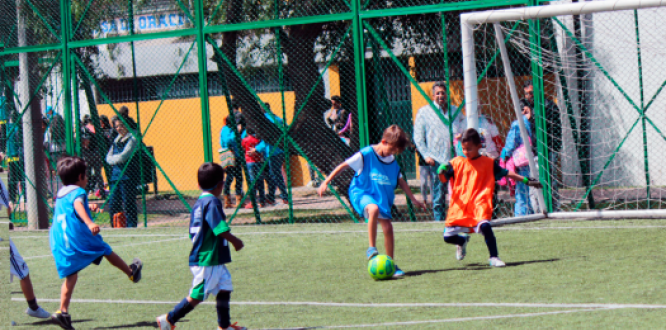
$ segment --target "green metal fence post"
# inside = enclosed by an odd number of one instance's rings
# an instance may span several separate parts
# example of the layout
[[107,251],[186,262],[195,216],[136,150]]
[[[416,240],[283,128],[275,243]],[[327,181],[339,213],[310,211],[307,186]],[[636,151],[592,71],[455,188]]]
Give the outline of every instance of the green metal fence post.
[[[279,79],[279,87],[281,99],[282,113],[282,119],[283,121],[281,127],[283,135],[287,135],[287,127],[286,106],[284,90],[284,72],[283,57],[281,41],[281,27],[276,27],[275,31],[276,37],[277,59],[279,74],[278,81]],[[292,179],[290,164],[290,157],[289,144],[287,139],[284,139],[283,144],[283,155],[285,163],[285,169],[287,176],[287,181],[289,217],[289,223],[294,224],[292,189]],[[275,1],[275,19],[279,19],[280,3],[279,1]],[[271,180],[270,175],[271,175],[269,167],[269,180]]]
[[[136,67],[135,48],[134,41],[130,41],[131,51],[133,79],[133,98],[136,110],[136,120],[137,128],[136,135],[138,138],[138,144],[139,146],[143,145],[143,137],[140,119],[140,111],[138,87],[138,80],[136,74],[137,70]],[[147,227],[147,208],[144,170],[143,153],[140,152],[138,157],[139,165],[140,184],[144,221],[144,227]],[[134,19],[133,0],[128,0],[128,14],[129,34],[134,36]]]
[[369,145],[369,133],[367,129],[368,122],[366,93],[365,88],[365,67],[364,63],[365,59],[365,50],[363,38],[363,27],[359,16],[361,9],[361,0],[352,0],[352,8],[354,15],[352,25],[352,35],[354,47],[355,73],[359,128],[359,142],[361,148]]
[[70,14],[68,1],[62,0],[60,2],[61,28],[61,46],[62,56],[63,92],[64,96],[63,109],[64,117],[67,129],[65,131],[66,148],[69,155],[74,153],[72,122],[71,105],[72,102],[71,97],[72,96],[71,89],[71,54],[68,46],[69,38],[69,22]]
[[[547,125],[545,117],[545,94],[543,82],[544,76],[543,71],[541,47],[541,34],[540,21],[538,20],[529,20],[529,33],[531,60],[532,78],[534,93],[534,100],[535,120],[536,126],[535,133],[537,141],[537,145],[539,169],[539,174],[541,178],[545,178],[546,184],[546,189],[543,189],[545,204],[547,212],[552,212],[552,193],[550,187],[552,187],[549,166],[549,157],[547,143]],[[538,5],[538,0],[530,0],[530,6]]]
[[643,147],[644,163],[644,167],[646,183],[647,205],[648,209],[651,209],[650,175],[649,170],[648,147],[646,124],[645,108],[644,101],[643,73],[642,69],[641,46],[639,30],[638,12],[634,9],[634,18],[636,38],[637,55],[638,65],[638,72],[640,96],[642,129]]
[[[446,106],[446,110],[448,114],[448,126],[450,141],[450,153],[452,158],[455,157],[455,148],[453,140],[454,140],[452,129],[452,123],[455,117],[457,118],[457,112],[456,116],[452,118],[451,107],[451,99],[449,62],[448,55],[448,42],[447,37],[448,37],[446,20],[445,16],[446,12],[439,13],[441,17],[442,33],[442,40],[443,44],[442,51],[443,55],[444,75],[447,91],[446,89],[447,99]],[[442,108],[441,111],[445,111]]]
[[74,122],[75,142],[75,151],[76,155],[81,156],[81,131],[80,108],[78,88],[79,85],[77,75],[77,70],[76,66],[72,62],[71,69],[72,94],[73,98],[74,114],[73,118]]
[[206,43],[203,28],[205,27],[204,20],[203,0],[195,0],[195,16],[196,20],[195,24],[197,32],[196,40],[197,39],[198,62],[199,70],[199,87],[201,107],[202,127],[203,138],[204,158],[204,162],[212,162],[213,158],[211,124],[208,91],[207,66]]

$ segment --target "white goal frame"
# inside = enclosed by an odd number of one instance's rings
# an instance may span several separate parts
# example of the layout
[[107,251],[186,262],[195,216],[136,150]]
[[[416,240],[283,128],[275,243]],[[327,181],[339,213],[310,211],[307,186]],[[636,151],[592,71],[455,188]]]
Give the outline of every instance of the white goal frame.
[[[478,129],[478,90],[473,35],[475,26],[481,24],[494,24],[497,42],[500,50],[506,77],[517,118],[521,118],[521,112],[515,84],[501,30],[499,23],[504,21],[537,19],[568,15],[580,15],[596,13],[659,7],[666,7],[666,0],[617,0],[589,1],[584,2],[515,8],[466,13],[460,14],[463,63],[464,93],[466,101],[465,105],[468,128]],[[637,210],[625,211],[593,210],[595,211],[546,213],[538,218],[573,219],[623,219],[630,218],[645,219],[666,218],[666,210]],[[534,177],[538,177],[538,171],[532,155],[531,148],[526,148],[530,161],[530,174]],[[518,120],[522,141],[529,141],[526,129],[522,120]],[[518,219],[530,221],[529,217],[536,217],[534,215],[526,217],[512,218],[511,221],[524,222]],[[543,194],[539,193],[539,204],[544,211]]]

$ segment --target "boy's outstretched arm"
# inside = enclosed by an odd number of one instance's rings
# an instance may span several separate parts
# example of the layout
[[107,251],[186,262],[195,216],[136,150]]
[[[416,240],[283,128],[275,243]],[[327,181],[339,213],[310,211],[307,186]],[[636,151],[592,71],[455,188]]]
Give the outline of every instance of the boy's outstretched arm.
[[219,236],[225,239],[233,245],[235,250],[239,251],[244,247],[244,243],[240,239],[233,235],[230,231],[226,231],[226,232],[219,234]]
[[524,177],[515,173],[516,172],[510,171],[509,172],[506,177],[508,177],[516,181],[516,182],[520,182],[532,187],[540,189],[542,188],[542,186],[541,182],[537,179],[533,179],[528,177]]
[[339,165],[328,175],[324,181],[320,186],[317,191],[319,196],[322,197],[327,188],[329,183],[341,172],[351,167],[345,162],[344,162]]
[[407,183],[403,178],[399,178],[398,180],[398,184],[410,199],[414,205],[418,208],[420,208],[425,209],[426,207],[422,202],[416,199]]
[[83,220],[84,222],[88,227],[93,235],[97,235],[100,231],[100,230],[99,226],[92,221],[87,212],[83,203],[79,200],[75,200],[74,203],[74,207],[75,211],[79,217],[79,218]]

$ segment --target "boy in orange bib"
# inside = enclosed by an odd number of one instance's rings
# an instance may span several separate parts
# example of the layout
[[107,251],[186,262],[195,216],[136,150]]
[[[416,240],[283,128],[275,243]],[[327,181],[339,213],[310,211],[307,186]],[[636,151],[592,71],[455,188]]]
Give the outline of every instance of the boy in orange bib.
[[494,159],[479,154],[482,145],[479,133],[475,129],[471,128],[466,130],[462,137],[462,149],[465,157],[456,157],[447,164],[442,164],[438,170],[439,180],[444,183],[451,181],[450,203],[443,236],[446,243],[458,245],[456,256],[458,260],[463,260],[466,254],[466,247],[470,239],[465,233],[481,232],[484,236],[490,254],[489,265],[496,267],[502,267],[506,265],[498,257],[496,240],[489,221],[492,216],[493,207],[492,200],[496,181],[505,176],[533,187],[541,188],[541,183],[537,180],[524,177],[500,167]]

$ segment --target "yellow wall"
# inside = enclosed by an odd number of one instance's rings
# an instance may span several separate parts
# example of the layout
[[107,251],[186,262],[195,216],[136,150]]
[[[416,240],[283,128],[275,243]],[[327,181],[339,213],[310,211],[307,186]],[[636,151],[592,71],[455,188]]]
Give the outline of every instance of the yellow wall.
[[[155,157],[159,164],[174,184],[178,190],[197,190],[196,171],[204,160],[200,99],[196,98],[165,100],[144,137],[144,144],[154,147]],[[210,97],[212,141],[215,159],[217,159],[217,151],[220,147],[219,140],[219,133],[224,125],[224,119],[228,114],[228,109],[225,98],[221,96]],[[290,162],[293,186],[302,186],[310,180],[306,164],[303,158],[293,155]],[[145,130],[161,101],[147,101],[139,103],[141,128]],[[273,112],[282,119],[282,103],[280,93],[263,93],[258,96],[265,102],[269,103]],[[285,99],[287,122],[291,122],[294,114],[295,94],[291,92],[285,92]],[[160,191],[173,190],[158,169],[158,186]],[[115,114],[109,105],[98,105],[99,115],[106,115],[111,119]],[[118,103],[113,105],[118,109],[123,105],[129,108],[131,117],[136,118],[136,109],[134,103]]]

